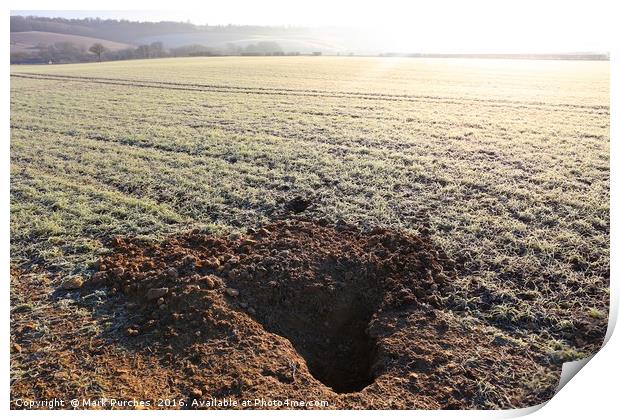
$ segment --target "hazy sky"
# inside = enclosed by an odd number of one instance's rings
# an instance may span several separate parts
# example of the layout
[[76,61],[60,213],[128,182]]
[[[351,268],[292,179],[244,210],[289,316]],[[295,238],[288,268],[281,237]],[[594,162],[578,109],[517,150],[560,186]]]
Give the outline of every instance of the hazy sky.
[[[387,0],[368,2],[356,1],[316,0],[303,2],[270,0],[248,1],[229,1],[206,2],[203,10],[161,10],[160,2],[131,2],[160,10],[70,11],[13,10],[12,14],[30,14],[43,16],[120,18],[144,21],[158,21],[162,20],[187,21],[198,24],[232,24],[364,27],[375,36],[393,45],[393,50],[433,52],[549,52],[576,51],[608,51],[610,47],[612,9],[609,1],[500,0],[424,1],[397,1]],[[54,5],[69,9],[79,8],[81,3],[55,1]],[[102,4],[120,10],[126,2],[110,0]],[[173,2],[179,8],[183,7],[183,0]],[[23,4],[46,4],[43,2],[19,2]],[[88,2],[92,7],[97,2]]]

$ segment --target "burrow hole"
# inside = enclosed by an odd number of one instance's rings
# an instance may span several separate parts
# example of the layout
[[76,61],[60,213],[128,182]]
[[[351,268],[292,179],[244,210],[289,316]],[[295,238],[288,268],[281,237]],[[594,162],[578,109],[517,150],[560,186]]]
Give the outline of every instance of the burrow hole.
[[366,290],[353,290],[349,287],[336,293],[325,293],[316,289],[309,293],[305,290],[289,291],[270,304],[268,311],[257,313],[257,319],[269,331],[287,338],[305,360],[311,374],[318,380],[338,393],[351,393],[360,391],[374,382],[373,366],[376,356],[376,341],[367,335],[367,328],[375,309],[379,294],[373,288]]

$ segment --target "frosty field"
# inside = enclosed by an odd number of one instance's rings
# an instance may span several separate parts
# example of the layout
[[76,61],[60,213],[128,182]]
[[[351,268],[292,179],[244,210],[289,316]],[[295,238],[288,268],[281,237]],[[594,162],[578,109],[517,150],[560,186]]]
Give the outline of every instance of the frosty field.
[[[606,330],[609,295],[609,62],[329,57],[222,57],[11,67],[11,129],[12,397],[52,396],[61,393],[97,397],[121,390],[128,396],[151,395],[181,396],[194,395],[247,395],[274,388],[251,371],[246,378],[252,385],[232,386],[223,371],[222,388],[201,386],[183,363],[170,363],[156,351],[159,334],[126,337],[126,329],[151,317],[151,308],[141,307],[140,288],[133,304],[116,295],[111,302],[90,280],[117,245],[112,237],[136,237],[153,245],[190,232],[215,238],[234,234],[260,244],[259,229],[281,219],[290,224],[289,233],[280,224],[272,229],[302,246],[299,258],[311,266],[324,257],[303,252],[303,229],[346,243],[330,226],[353,226],[369,248],[374,242],[363,233],[386,228],[385,236],[426,237],[453,262],[447,290],[440,284],[437,300],[417,297],[419,307],[434,306],[432,320],[472,338],[468,350],[485,343],[532,361],[523,380],[502,384],[502,376],[491,377],[442,372],[450,357],[434,370],[411,363],[409,369],[446,387],[472,390],[459,395],[422,386],[400,388],[394,377],[387,378],[391,395],[423,408],[500,408],[530,405],[551,397],[562,362],[590,355],[599,348]],[[390,407],[393,402],[369,402],[365,398],[388,372],[374,365],[371,384],[355,400],[350,393],[334,393],[300,367],[298,380],[279,384],[279,396],[311,389],[339,407]],[[214,257],[241,252],[241,263],[250,276],[269,252],[244,263],[243,255],[254,255],[233,237]],[[244,279],[229,275],[230,267],[206,273],[222,277],[222,285],[244,291]],[[58,291],[61,282],[71,276],[85,279],[84,290]],[[323,238],[316,243],[345,255],[350,250]],[[111,261],[129,273],[134,253]],[[213,306],[224,305],[226,319],[237,319],[229,312],[229,298],[213,297]],[[371,248],[354,252],[355,261],[374,261]],[[311,366],[316,355],[306,355],[304,345],[289,337],[294,346]],[[208,352],[221,336],[203,333]],[[389,284],[389,263],[376,269]],[[271,325],[257,307],[256,324]],[[288,326],[265,330],[287,337]],[[125,366],[121,375],[107,364],[110,360]],[[263,236],[266,244],[279,245],[276,236]],[[324,225],[298,228],[297,220]],[[121,245],[121,252],[135,252],[134,245]],[[174,250],[186,253],[185,238]],[[162,379],[182,378],[163,387]],[[386,245],[390,255],[404,255]],[[275,256],[285,267],[292,262]],[[247,331],[264,331],[254,325]]]

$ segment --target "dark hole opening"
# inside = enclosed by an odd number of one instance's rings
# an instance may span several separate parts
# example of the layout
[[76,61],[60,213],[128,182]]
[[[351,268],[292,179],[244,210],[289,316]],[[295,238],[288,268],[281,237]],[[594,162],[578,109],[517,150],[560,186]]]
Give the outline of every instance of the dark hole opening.
[[366,330],[370,316],[359,319],[353,318],[331,334],[326,336],[330,346],[315,350],[306,348],[298,350],[306,360],[311,374],[317,379],[338,393],[350,393],[360,391],[375,381],[371,372],[375,357],[375,341],[366,334]]
[[[257,314],[257,319],[268,330],[289,339],[297,351],[305,360],[311,374],[318,380],[338,393],[350,393],[360,391],[375,381],[372,370],[376,354],[376,341],[367,335],[366,331],[370,320],[375,309],[362,294],[342,293],[336,297],[332,294],[328,296],[318,293],[308,300],[298,295],[299,300],[290,298],[279,305],[273,305],[268,313]],[[378,296],[367,290],[367,296]]]

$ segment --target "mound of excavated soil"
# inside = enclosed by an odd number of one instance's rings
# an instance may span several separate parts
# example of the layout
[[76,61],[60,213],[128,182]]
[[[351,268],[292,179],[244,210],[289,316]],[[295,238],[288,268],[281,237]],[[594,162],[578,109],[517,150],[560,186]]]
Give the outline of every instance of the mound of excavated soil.
[[545,371],[516,343],[497,339],[475,320],[460,319],[443,307],[453,288],[455,273],[451,260],[428,239],[384,229],[362,232],[351,226],[305,221],[280,221],[246,235],[210,236],[194,232],[173,237],[162,243],[153,244],[134,239],[116,237],[111,241],[115,252],[100,260],[91,282],[94,287],[104,286],[125,300],[139,321],[126,326],[127,343],[161,353],[162,364],[183,365],[186,376],[178,379],[186,397],[205,402],[226,398],[237,400],[327,400],[330,408],[433,408],[512,407],[536,404],[549,397],[549,390],[535,381]]

